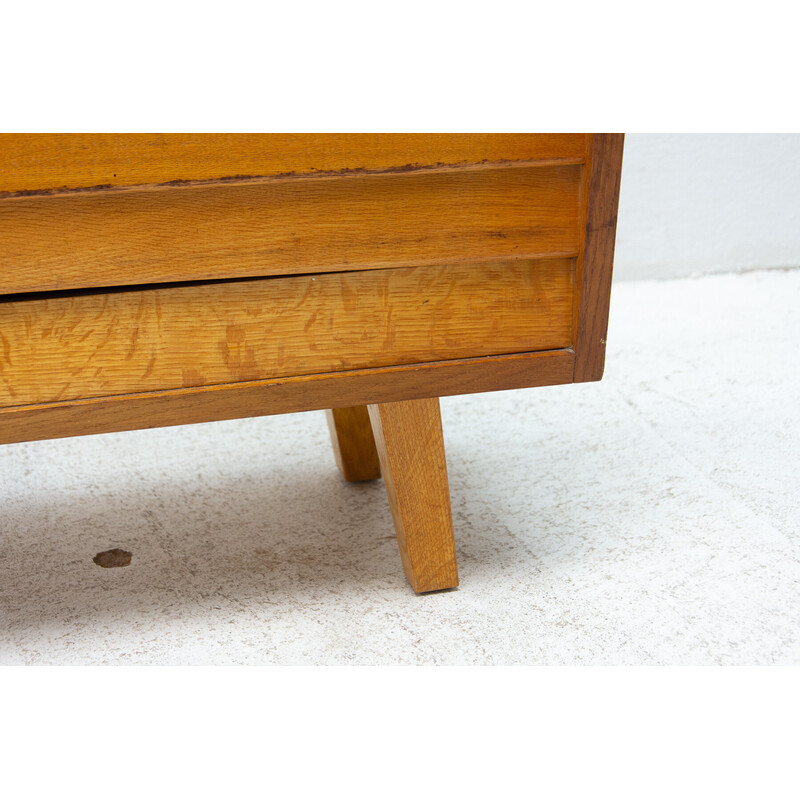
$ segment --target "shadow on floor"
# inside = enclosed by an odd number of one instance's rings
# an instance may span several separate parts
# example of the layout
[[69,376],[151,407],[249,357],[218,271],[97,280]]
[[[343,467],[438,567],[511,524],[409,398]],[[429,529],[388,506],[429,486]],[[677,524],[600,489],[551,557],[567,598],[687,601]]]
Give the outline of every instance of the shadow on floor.
[[[248,604],[287,606],[317,602],[321,597],[374,594],[381,597],[411,593],[402,569],[383,481],[348,485],[331,469],[310,473],[303,465],[294,470],[243,472],[223,479],[167,482],[124,488],[30,497],[9,512],[0,557],[0,618],[7,629],[90,620],[99,624],[130,608],[138,618],[161,617],[166,613],[202,613],[202,608],[231,605],[246,611]],[[512,543],[487,541],[493,532],[473,530],[471,518],[460,513],[461,497],[453,496],[459,563],[476,573],[493,571],[484,546],[501,551]],[[131,566],[106,569],[93,564],[93,556],[114,547],[132,552]]]

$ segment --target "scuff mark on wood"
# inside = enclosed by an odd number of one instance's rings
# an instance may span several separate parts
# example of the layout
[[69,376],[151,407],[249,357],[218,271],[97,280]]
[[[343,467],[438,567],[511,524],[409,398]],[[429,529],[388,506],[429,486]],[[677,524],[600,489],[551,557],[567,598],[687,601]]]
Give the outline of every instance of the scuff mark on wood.
[[171,188],[186,188],[219,184],[331,178],[400,174],[405,173],[488,169],[579,164],[584,163],[585,158],[559,158],[520,160],[481,161],[423,164],[415,163],[377,168],[349,167],[336,170],[312,170],[301,172],[293,171],[263,175],[235,175],[211,178],[191,179],[180,179],[154,184],[117,185],[108,183],[84,187],[61,187],[0,192],[0,200],[27,197],[87,194],[105,192],[122,192],[156,190]]

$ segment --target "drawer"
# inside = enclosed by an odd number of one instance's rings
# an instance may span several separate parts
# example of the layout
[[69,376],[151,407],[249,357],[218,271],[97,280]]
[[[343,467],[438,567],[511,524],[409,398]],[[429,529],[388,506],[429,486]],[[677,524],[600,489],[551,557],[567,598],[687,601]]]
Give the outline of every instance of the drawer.
[[571,345],[574,259],[563,258],[422,266],[120,290],[9,296],[0,303],[0,407],[262,380],[369,368],[565,348]]
[[198,185],[140,188],[0,198],[0,294],[167,282],[314,273],[508,259],[577,257],[580,243],[581,164],[486,167],[400,173],[246,180]]

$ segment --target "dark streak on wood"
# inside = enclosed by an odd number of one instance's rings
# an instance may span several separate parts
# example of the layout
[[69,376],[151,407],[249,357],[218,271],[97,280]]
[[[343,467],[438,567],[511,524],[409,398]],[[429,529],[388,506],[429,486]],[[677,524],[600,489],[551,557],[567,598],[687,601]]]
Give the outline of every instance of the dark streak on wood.
[[547,159],[490,161],[486,159],[479,162],[438,163],[428,165],[414,164],[377,169],[363,168],[345,168],[338,170],[312,170],[308,172],[288,172],[265,175],[235,175],[211,179],[185,180],[176,180],[155,184],[139,184],[125,185],[103,184],[87,187],[67,187],[0,192],[0,200],[37,196],[57,196],[106,192],[124,192],[186,187],[209,186],[219,184],[265,182],[291,180],[300,180],[400,174],[405,173],[479,169],[506,168],[540,166],[574,165],[585,163],[583,158],[551,158]]
[[18,197],[41,196],[47,196],[61,194],[91,192],[104,191],[114,189],[114,184],[99,184],[95,186],[75,188],[65,187],[44,189],[22,190],[11,192],[0,192],[0,199]]

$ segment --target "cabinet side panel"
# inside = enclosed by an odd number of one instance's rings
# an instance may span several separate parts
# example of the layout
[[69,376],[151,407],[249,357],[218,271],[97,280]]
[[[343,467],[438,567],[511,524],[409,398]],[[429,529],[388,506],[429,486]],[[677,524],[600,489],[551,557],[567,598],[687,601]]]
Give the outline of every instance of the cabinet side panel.
[[604,368],[610,297],[624,138],[624,134],[593,134],[590,158],[588,166],[589,174],[584,239],[577,265],[576,288],[578,292],[575,344],[575,382],[596,381],[602,378]]

